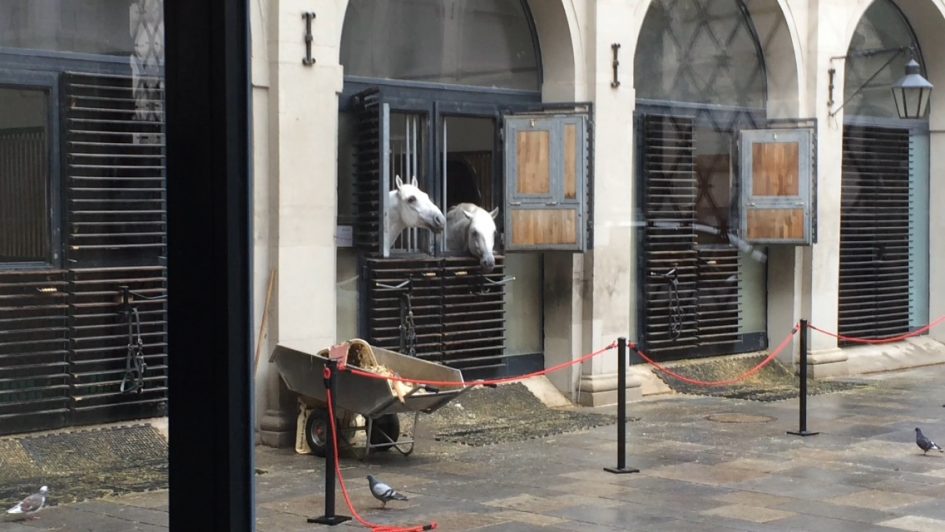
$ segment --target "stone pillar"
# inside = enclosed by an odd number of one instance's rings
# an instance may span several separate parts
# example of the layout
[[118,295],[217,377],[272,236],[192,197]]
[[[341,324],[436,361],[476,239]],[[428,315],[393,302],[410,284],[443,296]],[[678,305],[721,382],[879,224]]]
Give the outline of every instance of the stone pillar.
[[[273,298],[274,328],[278,333],[278,343],[314,353],[336,341],[335,290],[325,288],[334,286],[336,270],[335,248],[338,102],[337,94],[342,88],[342,70],[338,58],[345,2],[331,1],[271,0],[269,12],[273,18],[268,35],[254,34],[254,40],[264,37],[269,47],[270,101],[268,107],[270,159],[268,171],[276,182],[274,207],[277,244],[273,250],[278,280]],[[294,397],[285,388],[271,365],[258,393],[265,396],[264,414],[260,421],[260,439],[263,443],[280,446],[291,445],[295,437],[296,406]],[[312,55],[316,62],[310,66],[303,65],[305,24],[301,14],[314,10]]]
[[[620,336],[631,336],[631,309],[636,300],[631,290],[635,261],[633,245],[633,132],[635,97],[632,76],[635,43],[635,35],[627,30],[627,21],[633,20],[637,10],[632,3],[615,0],[601,0],[588,5],[589,15],[587,61],[594,66],[588,70],[588,87],[595,105],[594,209],[594,249],[585,256],[584,338],[581,353],[587,353],[605,346]],[[579,387],[580,403],[589,405],[610,404],[616,403],[616,350],[612,350],[584,365]],[[619,86],[613,87],[612,44],[620,44],[618,78]],[[640,397],[640,380],[629,374],[627,385],[629,398]]]
[[[810,54],[807,59],[810,100],[814,106],[806,116],[817,116],[817,179],[815,196],[817,204],[816,233],[817,242],[804,250],[804,265],[802,317],[808,318],[809,322],[826,330],[838,331],[839,265],[843,112],[830,117],[829,112],[838,107],[843,100],[843,60],[831,62],[830,57],[846,55],[849,17],[847,7],[834,3],[818,2],[816,16],[810,17],[810,23],[814,26],[809,33],[808,49]],[[838,348],[836,339],[820,333],[810,334],[810,370],[813,378],[848,374],[847,354]],[[833,92],[834,107],[828,109],[828,68],[836,68]]]

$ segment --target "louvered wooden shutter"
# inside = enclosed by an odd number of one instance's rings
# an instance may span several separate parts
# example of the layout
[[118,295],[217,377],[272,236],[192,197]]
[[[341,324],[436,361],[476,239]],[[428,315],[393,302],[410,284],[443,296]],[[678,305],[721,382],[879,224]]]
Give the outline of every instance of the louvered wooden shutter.
[[[644,249],[643,272],[644,279],[643,342],[647,350],[654,354],[671,353],[698,347],[698,334],[695,312],[697,304],[697,264],[696,237],[693,227],[695,213],[696,183],[694,169],[693,122],[686,118],[649,115],[643,118],[643,181]],[[671,275],[676,275],[678,284],[674,290],[671,284]]]
[[[164,140],[163,92],[159,83],[148,91],[147,100],[135,92],[131,76],[69,72],[62,75],[63,125],[64,243],[68,286],[72,423],[79,424],[161,415],[167,398],[167,355],[166,277],[165,145]],[[139,311],[147,372],[143,393],[122,394],[120,390],[129,340],[121,300],[121,286],[127,286],[138,295],[132,297]]]
[[[73,73],[64,73],[63,80],[65,134],[64,138],[67,230],[65,255],[69,264],[77,266],[122,263],[157,263],[157,258],[165,255],[166,240],[164,119],[163,112],[158,111],[143,119],[138,115],[131,76]],[[163,91],[155,90],[159,98],[163,98]]]
[[909,131],[901,129],[846,125],[844,129],[843,142],[839,283],[839,331],[842,335],[869,338],[887,336],[907,332],[909,324]]
[[504,257],[497,255],[495,268],[488,274],[483,274],[477,259],[470,257],[367,258],[364,269],[367,288],[364,301],[367,330],[365,336],[371,344],[396,351],[401,350],[401,301],[408,288],[392,288],[411,278],[410,301],[414,314],[416,356],[463,370],[465,377],[505,374],[507,366],[505,351],[506,328],[505,313],[505,287],[500,283],[504,274]]
[[377,252],[386,256],[389,247],[384,240],[390,238],[384,230],[387,193],[390,189],[389,148],[389,130],[390,114],[389,105],[383,102],[380,93],[377,89],[371,89],[354,96],[357,116],[357,143],[356,147],[353,192],[355,222],[354,235],[355,247],[367,252]]

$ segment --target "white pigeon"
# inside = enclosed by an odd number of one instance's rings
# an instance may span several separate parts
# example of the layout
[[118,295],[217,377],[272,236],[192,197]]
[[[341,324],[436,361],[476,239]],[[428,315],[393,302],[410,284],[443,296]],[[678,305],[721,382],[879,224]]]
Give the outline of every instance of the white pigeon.
[[375,479],[372,475],[367,475],[370,485],[372,495],[383,503],[383,508],[386,508],[387,501],[393,500],[408,501],[407,497],[399,493],[388,485]]
[[48,490],[48,486],[42,486],[38,492],[30,495],[17,504],[6,511],[6,518],[13,520],[17,520],[30,518],[34,518],[36,513],[40,511],[45,506]]

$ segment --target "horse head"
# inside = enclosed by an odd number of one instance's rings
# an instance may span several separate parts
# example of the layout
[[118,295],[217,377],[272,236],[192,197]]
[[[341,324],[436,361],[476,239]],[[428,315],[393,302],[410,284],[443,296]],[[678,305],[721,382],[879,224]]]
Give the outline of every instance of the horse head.
[[[437,233],[442,232],[446,224],[446,220],[441,210],[430,200],[429,196],[418,187],[416,176],[412,177],[409,183],[404,183],[400,176],[395,176],[396,190],[391,191],[392,203],[390,209],[395,218],[394,239],[403,228],[419,227],[428,229]],[[396,223],[399,219],[399,231]]]
[[486,273],[491,272],[495,266],[495,259],[493,250],[496,232],[495,218],[498,213],[498,208],[488,211],[471,204],[460,204],[454,210],[462,213],[467,223],[464,233],[466,250],[479,260],[481,266]]

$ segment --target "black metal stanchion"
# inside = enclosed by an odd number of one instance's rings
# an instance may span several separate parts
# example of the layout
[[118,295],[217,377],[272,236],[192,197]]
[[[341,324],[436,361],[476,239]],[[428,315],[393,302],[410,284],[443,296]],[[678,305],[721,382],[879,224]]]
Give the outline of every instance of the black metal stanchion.
[[[307,518],[307,522],[335,526],[351,519],[351,516],[335,515],[335,476],[336,468],[334,447],[336,439],[335,423],[329,418],[328,423],[329,432],[326,444],[325,461],[325,512],[323,516]],[[333,401],[335,396],[335,373],[337,369],[337,362],[330,358],[326,363],[323,376],[325,387],[328,392],[329,400]],[[330,417],[332,412],[328,412]]]
[[626,406],[626,381],[627,359],[627,343],[625,337],[618,337],[618,387],[617,392],[618,410],[617,433],[617,468],[605,467],[604,470],[616,474],[634,473],[639,472],[638,468],[626,467],[626,421],[627,417]]
[[807,430],[807,406],[808,364],[807,360],[808,352],[808,321],[802,318],[800,321],[799,339],[800,343],[799,352],[799,378],[800,382],[799,389],[799,431],[787,431],[788,434],[803,436],[810,436],[818,434],[820,432],[812,432]]

